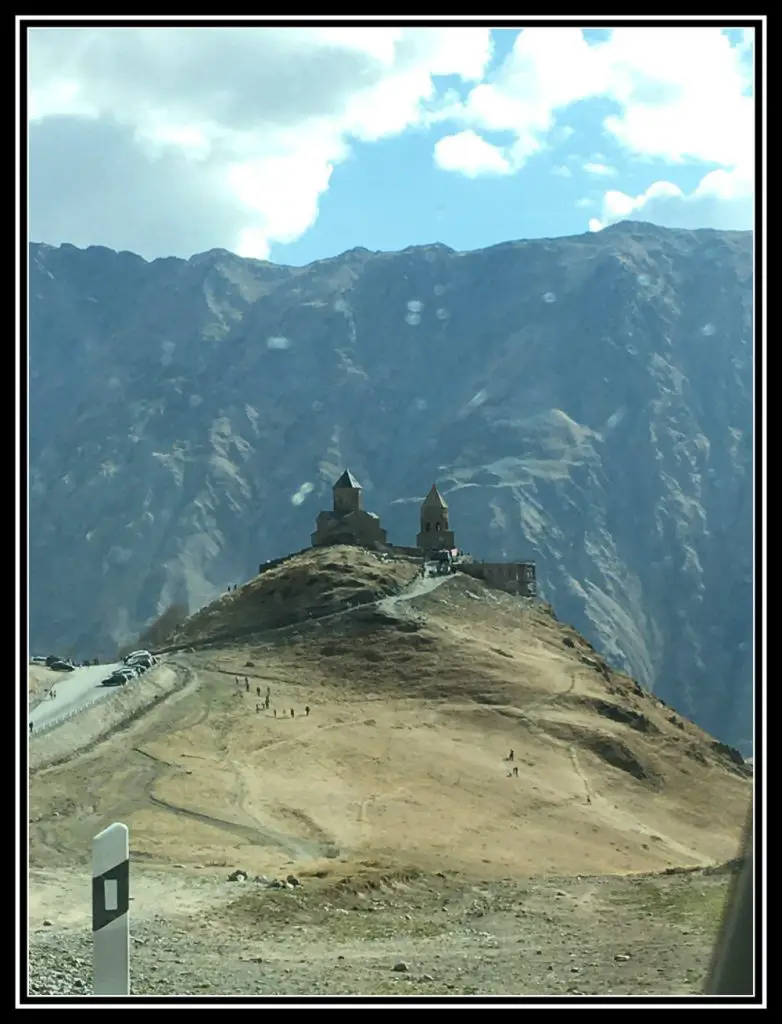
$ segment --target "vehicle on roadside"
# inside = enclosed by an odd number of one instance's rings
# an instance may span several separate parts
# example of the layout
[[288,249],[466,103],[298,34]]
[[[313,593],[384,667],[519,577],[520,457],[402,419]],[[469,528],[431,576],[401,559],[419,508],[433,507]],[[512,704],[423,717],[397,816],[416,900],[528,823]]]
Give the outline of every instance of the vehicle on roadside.
[[69,660],[53,658],[51,661],[47,660],[47,665],[51,670],[69,672],[74,671],[75,667]]
[[123,659],[124,665],[141,665],[146,669],[152,667],[155,662],[154,656],[148,651],[139,650],[129,654]]
[[136,674],[133,669],[125,667],[116,670],[103,680],[101,684],[105,686],[119,685],[124,686],[134,678]]

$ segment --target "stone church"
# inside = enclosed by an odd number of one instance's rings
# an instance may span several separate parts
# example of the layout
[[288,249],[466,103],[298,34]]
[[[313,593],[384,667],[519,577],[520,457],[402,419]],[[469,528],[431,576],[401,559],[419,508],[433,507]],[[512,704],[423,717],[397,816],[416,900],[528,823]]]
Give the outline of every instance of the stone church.
[[333,509],[321,511],[316,518],[316,530],[311,536],[312,547],[334,544],[356,544],[364,546],[387,545],[387,532],[381,527],[379,516],[363,509],[363,488],[347,468],[333,486]]

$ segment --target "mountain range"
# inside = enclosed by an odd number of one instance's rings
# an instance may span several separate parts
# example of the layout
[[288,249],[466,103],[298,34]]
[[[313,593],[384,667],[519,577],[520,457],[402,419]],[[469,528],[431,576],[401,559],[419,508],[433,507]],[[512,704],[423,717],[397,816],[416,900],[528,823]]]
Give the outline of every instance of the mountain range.
[[753,654],[752,233],[669,229],[627,221],[594,234],[509,243],[467,253],[436,244],[387,253],[357,249],[299,268],[240,258],[224,250],[148,262],[132,253],[31,243],[29,251],[29,602],[31,651],[108,656],[172,604],[195,611],[234,583],[252,578],[261,562],[307,547],[318,510],[330,507],[332,483],[346,467],[361,481],[368,510],[378,513],[392,543],[414,544],[420,503],[434,481],[446,498],[457,544],[480,560],[535,560],[541,596],[614,664],[717,737],[751,754]]

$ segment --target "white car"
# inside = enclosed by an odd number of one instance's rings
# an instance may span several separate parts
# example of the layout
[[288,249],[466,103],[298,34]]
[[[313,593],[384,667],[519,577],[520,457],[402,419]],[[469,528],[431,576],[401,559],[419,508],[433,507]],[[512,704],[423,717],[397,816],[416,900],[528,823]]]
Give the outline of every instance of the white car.
[[153,654],[150,654],[148,650],[135,650],[124,659],[125,664],[133,668],[150,669],[155,665],[155,658]]
[[128,654],[123,658],[123,662],[127,664],[134,660],[142,657],[151,659],[152,655],[148,651],[144,650],[138,650]]

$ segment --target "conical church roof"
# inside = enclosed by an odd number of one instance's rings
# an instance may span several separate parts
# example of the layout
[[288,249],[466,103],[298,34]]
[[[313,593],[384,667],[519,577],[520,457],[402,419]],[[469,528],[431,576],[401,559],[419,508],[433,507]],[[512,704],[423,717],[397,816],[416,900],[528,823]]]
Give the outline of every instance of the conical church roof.
[[435,507],[445,509],[449,508],[439,492],[435,484],[433,484],[431,489],[424,501],[423,505],[427,507]]
[[333,486],[333,489],[362,489],[360,484],[347,468],[338,479]]

